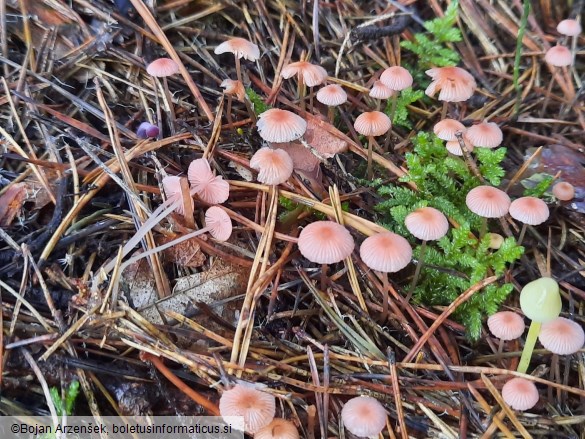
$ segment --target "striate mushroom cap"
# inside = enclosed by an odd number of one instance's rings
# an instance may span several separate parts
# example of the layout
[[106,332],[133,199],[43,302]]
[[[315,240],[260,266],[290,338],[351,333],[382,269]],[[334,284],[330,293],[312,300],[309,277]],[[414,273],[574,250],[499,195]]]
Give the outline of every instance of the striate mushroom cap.
[[503,133],[497,124],[493,122],[485,122],[485,121],[468,128],[466,133],[470,142],[477,147],[490,148],[494,148],[500,145],[503,140]]
[[296,75],[299,75],[306,86],[311,87],[322,84],[327,79],[328,75],[325,69],[321,66],[312,64],[306,61],[298,61],[287,65],[282,69],[281,74],[282,78],[288,79]]
[[466,197],[466,204],[471,211],[481,217],[488,218],[499,218],[505,216],[508,212],[511,201],[508,195],[503,191],[491,186],[479,186],[469,191]]
[[316,95],[316,99],[321,103],[327,106],[337,106],[341,105],[347,101],[347,94],[341,86],[336,84],[331,84],[320,88]]
[[369,237],[365,239],[360,247],[360,256],[363,261],[370,269],[385,273],[390,273],[399,271],[408,265],[412,258],[412,248],[406,239],[401,236],[391,232],[382,232]]
[[511,217],[524,224],[533,225],[538,225],[546,221],[549,216],[549,209],[545,202],[539,198],[527,196],[528,197],[522,197],[515,200],[510,204],[509,211]]
[[169,58],[159,58],[150,63],[147,67],[147,73],[155,77],[165,77],[173,75],[179,72],[179,67],[177,63],[173,60]]
[[545,61],[549,64],[553,66],[559,67],[563,67],[572,65],[573,61],[573,57],[571,51],[566,47],[561,45],[557,45],[550,48],[545,54]]
[[525,379],[516,377],[506,382],[503,387],[501,393],[504,400],[512,409],[522,411],[528,410],[535,406],[539,399],[539,395],[538,390],[533,382]]
[[237,37],[228,40],[218,45],[214,50],[214,54],[232,53],[236,57],[240,59],[243,58],[252,61],[256,61],[260,56],[260,52],[258,46],[246,39]]
[[258,115],[257,128],[260,135],[263,139],[269,142],[283,143],[292,141],[301,137],[305,132],[307,128],[307,122],[299,116],[287,110],[275,109],[270,109]]
[[556,319],[542,324],[540,332],[538,337],[542,345],[547,349],[555,354],[562,355],[570,355],[580,350],[583,346],[585,342],[585,334],[582,326],[576,322],[562,317],[557,317]]
[[360,437],[366,437],[377,436],[383,431],[386,426],[387,415],[385,409],[379,401],[371,397],[363,396],[350,399],[343,407],[341,413],[341,418],[345,428],[353,434]]
[[354,127],[357,132],[365,136],[379,136],[388,132],[391,128],[391,122],[388,116],[382,112],[378,111],[373,111],[369,112],[364,112],[357,117],[354,123]]
[[513,340],[519,338],[523,333],[525,329],[525,325],[523,317],[516,313],[509,311],[501,311],[490,316],[487,321],[488,327],[493,336],[505,341]]
[[270,394],[251,387],[238,384],[231,389],[224,392],[221,397],[219,403],[219,408],[221,416],[225,417],[240,416],[244,418],[245,429],[251,433],[255,433],[269,424],[274,418],[276,405],[274,396]]
[[438,99],[442,101],[451,102],[460,102],[468,100],[473,94],[477,86],[475,80],[471,74],[462,68],[456,67],[440,67],[427,70],[425,73],[433,79],[425,91],[428,96],[432,97],[439,91]]
[[411,86],[413,82],[413,78],[409,71],[403,67],[399,66],[393,66],[384,70],[380,77],[380,81],[381,81],[388,87],[393,90],[397,91],[401,91]]
[[272,149],[267,147],[263,147],[254,154],[250,160],[250,166],[254,169],[258,171],[258,181],[265,184],[272,185],[277,185],[283,183],[290,177],[293,171],[293,161],[289,154],[284,149]]
[[438,240],[447,234],[449,227],[449,223],[447,218],[443,213],[436,209],[431,207],[424,207],[415,210],[406,216],[405,221],[405,225],[409,232],[419,239],[424,241],[433,240]]
[[331,264],[339,262],[350,256],[355,246],[353,238],[349,232],[344,226],[332,221],[316,221],[306,226],[301,232],[298,239],[298,246],[301,253],[305,258],[312,262],[320,264]]

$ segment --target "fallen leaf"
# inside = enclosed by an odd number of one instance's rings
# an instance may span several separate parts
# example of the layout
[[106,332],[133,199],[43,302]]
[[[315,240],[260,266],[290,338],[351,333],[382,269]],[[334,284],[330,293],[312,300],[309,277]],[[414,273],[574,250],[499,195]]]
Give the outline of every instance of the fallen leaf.
[[26,201],[27,193],[25,184],[21,183],[17,183],[10,186],[4,194],[0,198],[0,226],[5,227],[9,226],[20,211],[24,202]]

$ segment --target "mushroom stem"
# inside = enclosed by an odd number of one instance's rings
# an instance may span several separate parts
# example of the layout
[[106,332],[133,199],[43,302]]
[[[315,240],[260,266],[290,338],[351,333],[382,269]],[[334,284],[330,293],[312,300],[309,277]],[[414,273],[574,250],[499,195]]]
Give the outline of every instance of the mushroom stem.
[[227,106],[226,115],[228,123],[230,127],[230,129],[233,128],[233,122],[231,113],[232,111],[232,99],[231,95],[227,95]]
[[174,135],[175,133],[175,122],[176,120],[174,108],[172,101],[172,97],[169,90],[168,85],[167,77],[163,77],[163,92],[165,97],[165,101],[167,106],[167,110],[169,111],[170,122],[171,134]]
[[377,272],[378,276],[382,279],[382,300],[383,300],[382,304],[383,312],[382,310],[381,320],[382,322],[386,321],[388,315],[389,309],[389,285],[388,274],[381,272]]
[[328,264],[322,264],[321,267],[321,290],[325,291],[325,287],[327,283],[327,278]]
[[234,56],[235,60],[235,63],[237,78],[242,84],[243,85],[241,70],[240,60],[237,55]]
[[397,92],[393,94],[391,98],[391,107],[389,117],[392,123],[393,123],[393,121],[396,109],[397,103],[397,98],[398,92]]
[[414,277],[409,289],[408,293],[405,299],[405,302],[409,302],[412,296],[418,281],[420,274],[422,268],[424,264],[424,259],[427,242],[426,240],[423,240],[420,249],[419,258],[418,262],[416,266]]
[[443,104],[441,114],[441,120],[445,119],[447,115],[448,111],[448,103],[447,101],[443,101]]
[[334,123],[335,114],[334,111],[335,111],[333,106],[329,106],[328,109],[328,119],[331,125],[335,124]]
[[520,246],[523,241],[525,234],[525,233],[527,229],[527,224],[523,224],[520,234],[517,241],[517,245]]
[[369,136],[368,138],[368,142],[367,163],[367,180],[371,180],[373,176],[372,159],[373,140],[373,136]]
[[486,235],[487,229],[487,219],[486,217],[482,217],[481,220],[481,225],[479,239],[481,240]]
[[298,80],[298,92],[300,104],[301,112],[305,112],[306,108],[305,106],[305,102],[306,86],[303,79],[301,75],[299,73]]
[[522,354],[518,365],[517,372],[524,373],[527,371],[538,335],[540,332],[541,326],[541,322],[536,322],[532,319],[529,329]]

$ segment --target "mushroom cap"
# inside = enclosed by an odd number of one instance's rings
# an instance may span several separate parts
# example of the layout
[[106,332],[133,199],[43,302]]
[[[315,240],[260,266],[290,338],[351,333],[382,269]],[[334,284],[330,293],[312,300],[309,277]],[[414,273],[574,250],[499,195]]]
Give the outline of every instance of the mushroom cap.
[[449,227],[449,223],[447,218],[443,213],[436,209],[431,207],[424,207],[415,210],[406,216],[405,221],[405,225],[409,232],[417,238],[424,241],[433,240],[438,240],[447,234]]
[[431,97],[438,91],[440,91],[438,98],[439,100],[449,102],[459,102],[468,100],[473,94],[477,86],[475,80],[471,74],[462,68],[456,67],[440,67],[427,70],[425,73],[433,79],[424,93]]
[[546,53],[545,56],[545,61],[549,64],[553,66],[559,67],[570,66],[573,62],[573,57],[571,51],[567,47],[560,45],[551,47]]
[[504,241],[504,237],[502,235],[495,233],[489,233],[490,241],[489,248],[491,249],[495,249],[495,250],[499,249]]
[[387,86],[381,81],[377,79],[373,85],[369,92],[369,96],[373,98],[382,100],[387,99],[394,95],[395,91]]
[[546,221],[549,216],[549,211],[548,207],[544,201],[536,197],[526,196],[527,197],[522,197],[515,200],[510,204],[509,211],[511,217],[525,224],[532,225],[538,225]]
[[[460,144],[458,140],[451,141],[447,141],[445,145],[447,150],[452,154],[458,156],[463,156],[463,152]],[[474,146],[470,142],[468,138],[466,132],[463,136],[463,141],[464,141],[468,151],[470,152],[474,150]]]
[[231,235],[233,227],[231,220],[225,210],[218,206],[212,206],[205,212],[205,224],[213,238],[219,241],[227,241]]
[[243,38],[236,37],[228,40],[218,45],[214,50],[214,54],[222,54],[228,52],[234,54],[234,56],[240,59],[243,58],[252,61],[256,61],[260,56],[260,52],[257,45]]
[[305,258],[312,262],[322,264],[331,264],[339,262],[350,256],[355,246],[353,238],[349,232],[344,226],[332,221],[316,221],[306,226],[301,232],[298,239],[298,246],[301,253]]
[[148,65],[146,69],[148,74],[155,77],[165,77],[173,75],[179,72],[179,67],[177,63],[173,60],[169,58],[160,58],[155,60]]
[[442,120],[438,122],[434,125],[433,130],[436,136],[440,139],[447,141],[456,141],[457,139],[455,134],[458,132],[466,132],[466,127],[462,123],[454,119],[447,118]]
[[238,384],[231,389],[224,392],[221,397],[219,403],[219,409],[222,417],[242,416],[244,420],[245,429],[251,433],[255,433],[262,428],[268,425],[274,419],[276,405],[274,396],[251,387]]
[[572,200],[575,196],[575,187],[571,184],[567,182],[558,182],[553,186],[552,191],[553,195],[558,199],[562,201],[568,201]]
[[493,122],[485,122],[485,121],[468,128],[466,133],[470,142],[477,147],[494,148],[500,145],[503,140],[503,133],[497,124]]
[[408,265],[412,258],[412,248],[406,239],[401,236],[391,232],[382,232],[369,237],[365,239],[360,247],[360,256],[363,261],[370,269],[385,273],[390,273],[399,271]]
[[481,217],[490,218],[499,218],[504,216],[508,212],[511,201],[508,195],[503,191],[491,186],[479,186],[471,190],[470,190],[466,197],[466,204],[471,211]]
[[380,77],[380,81],[381,81],[388,87],[393,90],[397,91],[401,91],[411,86],[413,82],[413,78],[409,71],[403,67],[399,66],[393,66],[384,70]]
[[258,181],[265,184],[272,185],[277,185],[283,183],[290,177],[293,171],[293,161],[289,154],[284,149],[272,149],[267,147],[263,147],[254,154],[250,160],[250,166],[254,169],[258,171]]
[[386,425],[387,414],[384,408],[380,402],[372,397],[364,396],[360,396],[351,399],[344,404],[341,413],[341,418],[345,428],[353,434],[360,437],[366,437],[377,436],[382,432]]
[[562,355],[570,355],[582,348],[585,342],[585,334],[582,326],[576,322],[562,317],[557,317],[556,319],[542,324],[540,332],[538,337],[542,345],[547,349],[555,354]]
[[136,133],[138,137],[142,139],[153,138],[157,137],[160,132],[159,128],[156,126],[146,121],[141,123],[137,129]]
[[[162,183],[165,194],[171,203],[181,201],[178,205],[175,210],[181,215],[185,215],[185,206],[183,202],[183,196],[181,188],[181,177],[175,176],[168,176],[162,179]],[[190,195],[188,198],[192,204],[192,199]]]
[[347,101],[347,94],[341,86],[337,84],[331,84],[323,87],[319,89],[316,95],[316,99],[321,103],[327,106],[339,106]]
[[258,115],[257,128],[260,135],[263,139],[269,142],[286,143],[298,139],[304,134],[307,128],[307,122],[299,116],[287,110],[275,109],[270,109]]
[[519,314],[509,311],[501,311],[490,316],[487,321],[488,327],[493,336],[505,341],[517,339],[523,334],[525,327],[524,319]]
[[270,424],[257,431],[255,435],[254,434],[254,439],[299,439],[299,435],[297,427],[290,421],[283,419],[279,418],[275,418]]
[[543,277],[526,284],[522,289],[520,295],[520,304],[522,311],[526,317],[536,322],[545,323],[558,317],[562,308],[562,303],[558,283],[551,278]]
[[306,86],[311,87],[322,84],[327,79],[328,75],[325,69],[321,66],[312,64],[306,61],[300,61],[291,63],[284,67],[281,72],[281,76],[286,79],[293,77],[291,76],[299,75]]
[[241,81],[229,79],[224,79],[220,85],[220,87],[224,88],[224,93],[232,96],[236,96],[238,100],[243,101],[245,97],[246,92],[244,87]]
[[582,29],[580,24],[577,20],[573,19],[565,19],[558,23],[557,27],[557,31],[562,34],[568,36],[573,36],[571,37],[577,36],[581,33]]
[[539,394],[537,388],[533,382],[523,378],[515,377],[505,383],[501,393],[504,400],[512,409],[521,411],[528,410],[535,406],[539,399]]
[[360,134],[367,136],[379,136],[384,134],[391,129],[391,122],[388,116],[382,112],[378,111],[373,111],[369,112],[364,112],[357,117],[354,123],[355,130]]
[[209,204],[220,204],[226,201],[229,196],[229,183],[220,176],[215,176],[211,170],[209,163],[206,159],[202,158],[191,161],[188,170],[188,179],[191,185],[192,192],[196,193],[200,199]]

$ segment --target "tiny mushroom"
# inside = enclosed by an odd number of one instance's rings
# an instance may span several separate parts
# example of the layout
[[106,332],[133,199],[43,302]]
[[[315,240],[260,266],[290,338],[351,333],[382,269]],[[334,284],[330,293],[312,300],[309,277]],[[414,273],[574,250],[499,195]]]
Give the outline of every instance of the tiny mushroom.
[[316,95],[316,100],[328,107],[328,119],[330,123],[334,123],[334,108],[343,104],[348,101],[347,94],[341,86],[336,84],[331,84],[320,88]]
[[563,201],[568,201],[572,200],[575,196],[575,187],[571,184],[567,182],[559,182],[554,185],[552,189],[552,193],[558,200]]
[[252,61],[256,61],[260,56],[260,52],[257,45],[243,38],[237,37],[228,40],[218,45],[214,51],[215,54],[232,53],[235,59],[236,71],[238,81],[243,83],[241,74],[240,59],[243,58]]
[[184,202],[185,199],[182,192],[181,187],[181,177],[175,176],[168,176],[162,179],[163,188],[169,202],[176,206],[176,210],[179,214],[184,216],[186,212],[193,212],[193,201],[190,195],[186,198],[187,202],[192,203],[187,207]]
[[527,371],[535,344],[542,324],[553,320],[559,316],[562,306],[558,283],[551,278],[543,277],[525,285],[520,294],[520,306],[525,316],[531,319],[531,323],[517,371],[523,373]]
[[258,181],[265,184],[272,185],[278,185],[286,181],[291,175],[293,171],[293,161],[289,154],[284,149],[272,149],[267,147],[263,147],[256,152],[250,160],[250,167],[258,171]]
[[325,69],[321,66],[312,64],[306,61],[297,61],[289,64],[282,69],[281,74],[283,78],[288,79],[296,75],[298,82],[298,93],[301,105],[301,109],[305,111],[305,103],[304,99],[306,90],[306,86],[313,87],[321,84],[326,81],[328,75]]
[[389,298],[388,293],[389,288],[388,273],[393,273],[402,269],[408,265],[412,258],[412,248],[406,239],[401,236],[391,232],[382,232],[371,236],[365,239],[360,247],[360,256],[364,263],[371,269],[377,272],[383,282],[382,293],[383,297],[382,308],[382,319],[384,320],[388,314],[388,302]]
[[299,116],[287,110],[275,109],[269,109],[259,115],[257,126],[258,131],[261,137],[268,142],[283,143],[292,141],[301,137],[305,132],[307,128],[307,122]]
[[503,133],[496,123],[483,121],[484,122],[479,123],[468,128],[466,133],[469,141],[474,145],[472,146],[487,148],[494,148],[500,145],[503,140]]
[[310,261],[322,265],[321,278],[321,283],[323,288],[326,282],[327,265],[339,262],[350,256],[355,246],[353,238],[350,233],[344,226],[332,221],[316,221],[306,226],[299,235],[298,242],[298,246],[299,250],[304,257]]
[[[369,96],[375,99],[380,100],[384,100],[388,99],[394,95],[395,91],[388,87],[381,80],[376,80],[373,85],[369,92]],[[379,100],[378,103],[379,105]]]
[[443,101],[443,107],[440,119],[444,119],[447,113],[447,107],[449,102],[460,102],[467,101],[473,94],[477,86],[474,78],[470,73],[463,69],[458,67],[435,67],[424,72],[433,79],[424,93],[431,97],[439,92],[438,100]]
[[159,135],[160,131],[158,127],[146,121],[141,123],[137,129],[136,133],[138,138],[144,139],[151,138],[155,138]]
[[408,293],[406,300],[409,301],[414,291],[422,268],[424,264],[424,260],[427,241],[432,240],[438,240],[447,234],[449,227],[449,223],[447,218],[443,213],[436,209],[431,207],[423,207],[415,210],[406,216],[405,221],[405,225],[409,232],[417,238],[423,241],[420,248],[418,262],[416,267],[415,274]]
[[449,141],[457,141],[457,137],[454,135],[458,132],[465,132],[466,130],[465,126],[460,122],[454,119],[443,119],[435,124],[433,128],[433,131],[438,138],[442,140]]
[[510,204],[509,210],[510,216],[523,224],[518,240],[519,245],[522,241],[528,225],[538,225],[546,221],[549,216],[549,209],[545,202],[540,199],[535,197],[528,196],[526,197],[522,197],[515,200]]
[[558,23],[557,27],[557,31],[562,34],[566,36],[576,37],[581,33],[582,29],[581,25],[577,20],[573,19],[565,19]]
[[358,133],[368,137],[368,141],[369,145],[367,155],[367,178],[371,179],[373,175],[372,164],[373,137],[380,136],[388,132],[391,128],[391,122],[388,116],[382,112],[378,111],[372,111],[370,112],[364,112],[357,117],[354,123],[354,128]]
[[485,185],[476,187],[469,192],[466,197],[466,205],[471,211],[482,218],[482,225],[480,233],[480,237],[484,237],[487,227],[487,218],[499,218],[505,216],[508,212],[511,201],[508,195],[503,191],[494,187]]
[[220,85],[224,89],[224,93],[229,96],[235,96],[238,100],[243,101],[245,98],[245,90],[243,85],[241,81],[229,79],[224,79]]
[[570,66],[573,62],[573,57],[571,51],[566,47],[561,45],[557,45],[552,47],[548,49],[545,55],[545,61],[549,64],[556,67],[563,67]]
[[[447,150],[452,154],[458,156],[463,156],[464,154],[458,139],[451,141],[447,141],[445,145]],[[474,150],[474,146],[469,140],[465,132],[462,137],[463,142],[465,142],[465,145],[468,151],[470,152]]]
[[192,161],[188,169],[188,179],[191,185],[191,192],[198,195],[201,200],[209,204],[220,204],[226,201],[229,196],[229,183],[220,176],[215,176],[212,171],[208,161],[203,158]]
[[254,439],[299,439],[299,435],[297,427],[290,421],[280,418],[276,418],[268,425],[258,430],[254,436]]
[[379,401],[371,397],[365,396],[361,396],[350,399],[343,407],[341,413],[341,419],[346,429],[353,434],[360,437],[376,437],[385,429],[387,416],[385,409]]
[[243,384],[237,384],[232,388],[224,392],[221,397],[219,403],[219,409],[222,417],[228,417],[239,416],[243,417],[244,421],[245,430],[253,434],[270,424],[274,418],[275,414],[276,404],[275,397],[271,394]]
[[399,66],[393,66],[388,68],[383,71],[380,77],[380,81],[386,85],[386,86],[395,91],[401,91],[411,86],[413,82],[413,78],[409,71],[403,67]]
[[148,65],[146,69],[148,74],[155,77],[164,77],[171,76],[179,72],[179,67],[177,63],[173,60],[169,58],[160,58],[155,60]]
[[542,324],[540,332],[538,337],[542,345],[547,349],[555,354],[562,355],[570,355],[580,350],[583,346],[585,342],[585,334],[582,326],[576,322],[562,317],[556,317],[558,318]]
[[539,399],[538,390],[533,382],[523,378],[515,377],[505,383],[502,389],[502,396],[504,400],[512,409],[522,411],[528,410],[535,406]]
[[489,317],[487,323],[490,332],[496,337],[505,341],[513,340],[519,338],[523,333],[525,329],[524,319],[517,313],[509,311],[502,311],[494,314]]
[[488,234],[490,239],[489,248],[492,249],[497,250],[500,248],[504,241],[504,237],[502,235],[495,233],[490,233]]
[[491,334],[500,339],[497,352],[498,356],[502,352],[504,343],[507,341],[514,340],[521,337],[525,329],[525,325],[523,317],[516,313],[509,311],[500,311],[490,316],[487,321],[487,325]]

